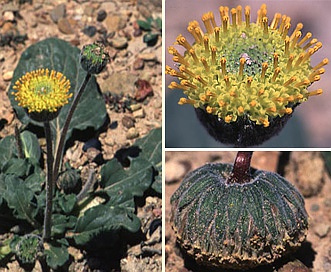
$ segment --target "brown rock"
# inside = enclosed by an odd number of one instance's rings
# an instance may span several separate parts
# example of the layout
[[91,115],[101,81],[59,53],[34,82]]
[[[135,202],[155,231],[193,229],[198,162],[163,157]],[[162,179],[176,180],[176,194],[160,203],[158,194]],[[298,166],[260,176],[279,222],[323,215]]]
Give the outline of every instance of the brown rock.
[[8,72],[4,72],[3,75],[4,76],[2,76],[4,81],[10,81],[12,79],[13,75],[14,72],[12,71],[6,71]]
[[69,20],[65,18],[61,18],[60,20],[59,18],[58,24],[58,28],[62,33],[67,34],[74,34],[74,30]]
[[122,29],[126,26],[126,19],[123,15],[115,14],[110,14],[103,22],[108,32],[115,32]]

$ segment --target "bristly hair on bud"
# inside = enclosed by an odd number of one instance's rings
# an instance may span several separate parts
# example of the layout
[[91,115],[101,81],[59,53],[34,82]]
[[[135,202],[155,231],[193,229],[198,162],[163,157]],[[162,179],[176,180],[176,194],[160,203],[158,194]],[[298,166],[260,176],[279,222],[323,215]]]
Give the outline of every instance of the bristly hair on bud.
[[[322,90],[308,90],[309,86],[320,79],[325,70],[323,66],[329,63],[326,58],[314,67],[311,63],[311,57],[322,47],[322,43],[315,39],[309,31],[305,36],[301,31],[304,25],[298,22],[293,33],[289,33],[292,18],[276,13],[271,21],[267,16],[267,7],[264,3],[258,11],[256,22],[251,22],[251,10],[248,5],[244,10],[241,6],[231,9],[222,5],[219,9],[221,25],[217,26],[213,12],[208,12],[202,16],[205,32],[196,20],[189,23],[187,29],[194,39],[194,43],[190,44],[184,35],[179,34],[173,46],[168,47],[168,52],[173,55],[173,59],[178,65],[178,70],[166,65],[166,74],[176,77],[178,81],[171,82],[168,89],[181,89],[186,96],[185,100],[181,98],[179,104],[189,104],[194,107],[199,119],[216,140],[238,146],[248,146],[260,144],[279,132],[291,116],[296,106],[306,101],[311,97],[321,94]],[[186,50],[183,56],[175,47],[181,46]]]

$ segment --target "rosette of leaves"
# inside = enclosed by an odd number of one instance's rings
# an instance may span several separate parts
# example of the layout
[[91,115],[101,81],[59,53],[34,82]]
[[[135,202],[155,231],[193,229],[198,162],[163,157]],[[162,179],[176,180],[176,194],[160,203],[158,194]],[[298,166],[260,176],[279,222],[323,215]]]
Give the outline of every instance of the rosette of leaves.
[[158,40],[158,37],[162,35],[162,19],[158,17],[158,18],[149,17],[144,21],[142,20],[138,20],[137,23],[142,30],[148,32],[143,36],[143,40],[148,46],[152,46],[156,44]]
[[308,227],[308,220],[303,198],[299,192],[286,180],[276,173],[258,170],[252,168],[238,169],[237,159],[235,165],[218,163],[207,164],[187,174],[184,178],[180,186],[171,198],[172,212],[171,221],[179,243],[189,256],[193,256],[197,262],[207,266],[212,266],[236,269],[246,269],[273,262],[277,259],[290,253],[297,249],[305,239]]

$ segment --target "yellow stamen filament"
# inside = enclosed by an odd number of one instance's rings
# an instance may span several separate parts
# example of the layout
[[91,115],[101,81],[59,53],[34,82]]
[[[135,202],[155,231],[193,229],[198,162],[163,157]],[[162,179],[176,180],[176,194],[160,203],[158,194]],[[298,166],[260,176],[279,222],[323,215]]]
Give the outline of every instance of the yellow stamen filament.
[[208,36],[204,36],[204,43],[205,53],[209,53],[209,40]]
[[322,89],[318,89],[313,91],[312,91],[308,93],[309,96],[313,96],[322,94],[323,92],[323,90]]
[[297,31],[294,36],[292,40],[291,47],[289,48],[293,49],[297,43],[297,42],[302,35],[301,31]]
[[200,59],[207,73],[208,72],[210,71],[210,68],[205,58],[204,57],[200,57],[202,58]]
[[219,102],[218,100],[218,105],[221,107],[223,107],[227,104],[223,101],[221,99]]
[[288,71],[292,70],[292,63],[294,59],[294,55],[292,53],[289,57],[287,64],[286,70]]
[[195,30],[195,32],[199,40],[199,44],[201,44],[203,41],[203,33],[200,27],[196,27]]
[[196,30],[199,26],[199,25],[197,21],[191,21],[193,22],[189,22],[189,24],[187,28],[187,29],[192,36],[194,37],[195,41],[195,42],[200,44],[201,42],[200,36],[199,35],[196,31]]
[[216,63],[216,57],[217,47],[216,46],[212,46],[211,48],[212,56],[212,64],[215,65]]
[[276,53],[274,53],[273,56],[273,67],[275,70],[278,66],[278,59],[279,55]]
[[202,20],[209,35],[213,33],[212,19],[214,16],[212,12],[207,12],[209,13],[205,13],[202,17]]
[[228,27],[229,17],[228,16],[224,16],[222,19],[223,28],[223,32],[226,33],[227,33]]
[[219,38],[220,28],[219,27],[215,27],[214,30],[215,35],[215,39],[216,43],[219,43]]
[[188,87],[182,85],[177,83],[178,82],[171,82],[168,86],[169,89],[180,89],[186,91],[190,90],[189,89]]
[[313,81],[311,82],[315,82],[320,80],[320,75],[316,75],[313,77]]
[[314,53],[315,52],[313,48],[310,48],[305,54],[302,60],[302,63],[305,63]]
[[293,40],[296,35],[296,33],[302,29],[303,28],[303,24],[302,23],[298,23],[290,38],[290,40]]
[[263,27],[263,33],[266,38],[268,35],[268,19],[267,17],[263,17],[262,21]]
[[189,50],[189,52],[191,56],[194,60],[195,64],[198,64],[199,62],[199,61],[196,54],[194,49],[192,48],[193,49]]
[[207,96],[216,97],[216,93],[213,92],[209,90],[207,90],[206,93]]
[[296,76],[293,76],[282,85],[285,87],[289,86],[291,84],[296,81]]
[[177,36],[176,40],[177,44],[181,45],[182,46],[187,50],[189,51],[192,47],[188,42],[184,36],[180,34],[180,35]]
[[269,112],[275,113],[277,111],[276,107],[272,107],[265,109]]
[[328,64],[329,62],[330,61],[326,58],[324,59],[318,64],[311,69],[314,70],[314,71]]
[[317,52],[321,47],[322,49],[322,43],[321,42],[317,42],[315,46],[313,47],[314,51],[314,53]]
[[236,9],[237,13],[237,23],[240,27],[242,23],[242,6],[240,5],[238,5]]
[[280,113],[289,114],[291,114],[293,112],[292,108],[287,108],[279,110]]
[[183,98],[180,98],[179,102],[177,103],[180,105],[187,104],[191,104],[193,105],[197,102],[195,100]]
[[295,87],[299,87],[305,85],[309,85],[311,83],[309,79],[306,79],[302,81],[296,84],[295,83]]
[[281,14],[280,13],[276,13],[274,16],[273,20],[270,26],[270,28],[274,30],[275,29],[277,28],[279,21],[281,17]]
[[231,87],[229,79],[229,77],[225,75],[224,78],[224,80],[226,84],[227,89]]
[[309,39],[312,37],[312,33],[310,32],[309,32],[305,35],[306,36],[302,38],[301,41],[298,42],[298,46],[302,46],[303,44],[304,43]]
[[271,82],[275,82],[275,81],[281,70],[278,66],[274,71],[273,78],[272,76]]
[[266,71],[268,67],[268,63],[264,62],[263,64],[262,62],[262,69],[261,76],[261,80],[264,80]]
[[232,26],[235,27],[237,26],[237,22],[236,15],[237,17],[237,12],[235,8],[232,8],[231,11],[232,22]]
[[284,14],[281,18],[281,23],[279,27],[279,30],[277,30],[281,33],[283,33],[284,28],[286,21],[287,16],[285,15]]
[[197,80],[201,83],[206,86],[207,84],[208,86],[208,82],[203,79],[200,75],[198,75],[194,78]]
[[231,90],[230,93],[229,93],[231,97],[236,97],[237,95],[235,91],[233,90]]
[[317,74],[318,75],[324,74],[325,70],[324,68],[321,68],[311,73],[308,77],[308,78],[311,82]]
[[285,43],[285,54],[288,55],[289,53],[289,47],[290,41],[289,37],[286,37],[284,41]]
[[243,58],[240,58],[240,62],[239,73],[239,77],[242,78],[243,76],[243,71],[245,63],[245,58],[241,57]]
[[186,66],[182,65],[179,67],[179,68],[181,72],[185,73],[191,76],[191,77],[195,78],[196,74],[189,70],[189,68],[188,70]]
[[186,79],[188,79],[183,73],[179,72],[167,65],[166,66],[166,74],[168,74],[175,77]]
[[250,24],[250,8],[251,7],[247,6],[245,8],[245,18],[246,28],[249,28]]
[[313,39],[303,47],[303,50],[306,50],[311,46],[317,43],[319,41],[315,38]]
[[285,39],[287,35],[291,25],[290,23],[286,23],[285,28],[284,26],[283,36],[282,34],[283,39]]
[[201,94],[200,93],[199,98],[202,102],[207,102],[209,100],[209,96],[208,98],[205,94]]
[[223,76],[227,74],[226,69],[226,60],[223,56],[220,61],[221,65],[222,74]]
[[182,80],[180,83],[181,85],[195,89],[199,88],[195,85],[191,83],[187,80]]
[[300,53],[298,58],[294,66],[294,67],[298,67],[301,63],[304,57],[304,53]]

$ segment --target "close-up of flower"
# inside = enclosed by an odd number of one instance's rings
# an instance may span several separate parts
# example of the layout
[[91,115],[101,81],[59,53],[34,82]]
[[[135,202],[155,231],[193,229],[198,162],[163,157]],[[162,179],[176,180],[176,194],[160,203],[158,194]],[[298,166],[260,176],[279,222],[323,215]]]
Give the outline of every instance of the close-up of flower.
[[[208,12],[202,15],[204,30],[196,20],[189,22],[187,29],[194,40],[191,44],[183,34],[178,35],[173,45],[168,47],[168,52],[172,55],[178,69],[174,69],[170,65],[166,65],[166,73],[178,79],[170,83],[168,88],[182,90],[186,97],[181,97],[177,103],[181,105],[188,104],[193,106],[198,118],[208,131],[216,140],[226,144],[241,146],[259,145],[278,133],[285,125],[297,106],[315,96],[323,93],[323,89],[310,86],[315,82],[320,80],[325,71],[324,66],[328,64],[328,59],[322,56],[317,64],[312,65],[311,57],[322,48],[322,43],[309,32],[303,33],[303,23],[294,24],[290,32],[292,22],[289,16],[276,13],[271,20],[267,16],[267,6],[263,3],[257,13],[256,22],[251,20],[252,12],[250,6],[239,6],[231,9],[226,6],[220,6],[218,12],[221,24],[217,26],[214,12]],[[184,55],[177,48],[181,47],[185,49]]]
[[[15,82],[13,88],[17,92],[13,92],[16,101],[18,101],[18,105],[22,107],[31,115],[38,116],[38,114],[47,112],[52,113],[56,113],[66,104],[68,104],[69,100],[72,96],[72,93],[69,93],[70,83],[63,74],[54,70],[50,71],[47,69],[39,69],[34,71],[28,72]],[[36,121],[39,121],[38,117]]]

